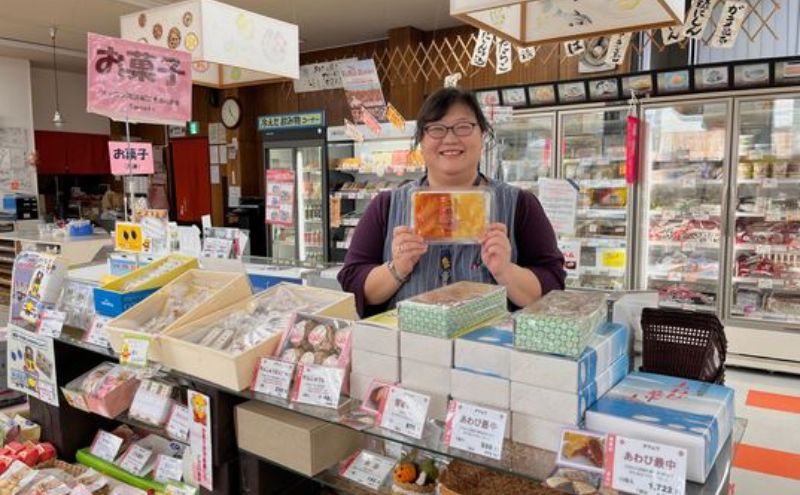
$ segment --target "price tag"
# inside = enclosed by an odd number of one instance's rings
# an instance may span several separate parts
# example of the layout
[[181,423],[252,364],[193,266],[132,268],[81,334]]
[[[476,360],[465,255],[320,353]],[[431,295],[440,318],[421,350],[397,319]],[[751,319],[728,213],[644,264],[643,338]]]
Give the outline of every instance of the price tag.
[[384,402],[379,423],[382,428],[417,439],[421,439],[430,403],[430,397],[395,386],[390,389],[387,398]]
[[308,364],[300,364],[297,368],[296,376],[292,396],[293,401],[300,403],[332,408],[338,408],[344,376],[344,369]]
[[189,431],[189,410],[187,406],[175,404],[173,407],[166,425],[166,432],[173,439],[184,442],[188,439]]
[[125,453],[119,463],[119,467],[128,472],[137,476],[143,476],[148,463],[153,455],[152,451],[134,443]]
[[86,333],[84,337],[85,342],[105,348],[109,348],[110,344],[107,333],[105,329],[105,324],[112,319],[109,317],[99,315],[95,315],[92,321],[90,328]]
[[253,391],[276,397],[283,399],[287,399],[291,390],[291,384],[295,369],[295,364],[275,359],[264,357],[259,362],[251,389]]
[[448,409],[444,441],[448,446],[497,460],[501,459],[507,419],[507,412],[500,411],[458,401],[451,400]]
[[760,255],[764,255],[767,256],[771,254],[771,246],[769,245],[757,245],[755,250],[756,254]]
[[183,472],[182,467],[182,460],[174,457],[163,455],[158,455],[156,460],[155,473],[154,477],[157,482],[164,483],[171,481],[181,481]]
[[685,449],[622,437],[609,435],[606,444],[606,467],[604,475],[604,486],[626,493],[657,495],[684,495],[686,488],[687,453]]
[[54,338],[58,338],[61,334],[66,317],[66,313],[53,309],[49,309],[44,311],[37,328],[37,333]]
[[774,283],[772,279],[771,279],[762,278],[758,279],[757,285],[759,289],[772,289],[774,285]]
[[166,487],[165,495],[196,495],[198,492],[198,488],[182,483],[169,483]]
[[147,365],[149,349],[151,339],[144,337],[125,335],[120,353],[120,364],[144,367]]
[[765,188],[776,188],[778,187],[778,183],[777,179],[771,178],[766,178],[768,179],[763,179],[762,183],[762,187]]
[[683,278],[681,273],[677,272],[669,272],[667,275],[667,280],[670,281],[674,281],[681,282]]
[[376,491],[381,488],[392,471],[397,461],[393,459],[375,454],[371,452],[362,450],[348,461],[344,465],[340,472],[341,476],[354,482]]
[[99,430],[95,437],[90,449],[90,453],[95,456],[108,462],[113,462],[116,457],[123,442],[123,439],[103,430]]

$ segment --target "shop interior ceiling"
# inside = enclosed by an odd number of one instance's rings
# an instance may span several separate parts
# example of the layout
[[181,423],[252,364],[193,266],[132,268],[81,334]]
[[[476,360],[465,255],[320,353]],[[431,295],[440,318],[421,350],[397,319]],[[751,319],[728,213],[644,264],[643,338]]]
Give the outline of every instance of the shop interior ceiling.
[[[120,16],[157,6],[175,3],[181,0],[2,0],[0,18],[0,56],[30,59],[34,66],[52,68],[52,61],[49,28],[55,24],[58,28],[58,43],[59,69],[82,73],[85,69],[86,33],[90,32],[119,37]],[[396,27],[413,26],[425,32],[462,25],[449,15],[449,0],[221,0],[226,3],[267,16],[300,25],[301,52],[361,43],[386,37],[389,30]]]

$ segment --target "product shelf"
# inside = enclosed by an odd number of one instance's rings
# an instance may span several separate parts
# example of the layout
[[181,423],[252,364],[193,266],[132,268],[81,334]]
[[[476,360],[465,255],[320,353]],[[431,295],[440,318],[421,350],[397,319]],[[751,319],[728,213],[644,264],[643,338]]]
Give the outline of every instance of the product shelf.
[[735,284],[750,285],[755,285],[763,289],[780,289],[795,290],[800,289],[800,279],[785,279],[761,277],[733,277],[731,281]]
[[648,279],[656,281],[662,281],[677,282],[697,284],[716,284],[719,279],[706,276],[702,276],[692,273],[677,272],[665,273],[656,273],[650,272],[648,275]]
[[736,244],[735,249],[737,252],[742,251],[763,251],[764,254],[771,253],[800,253],[800,246],[777,245],[773,244]]
[[649,246],[654,247],[671,247],[678,248],[684,251],[692,251],[698,249],[718,250],[721,246],[719,244],[709,243],[701,243],[690,241],[653,240],[647,241]]

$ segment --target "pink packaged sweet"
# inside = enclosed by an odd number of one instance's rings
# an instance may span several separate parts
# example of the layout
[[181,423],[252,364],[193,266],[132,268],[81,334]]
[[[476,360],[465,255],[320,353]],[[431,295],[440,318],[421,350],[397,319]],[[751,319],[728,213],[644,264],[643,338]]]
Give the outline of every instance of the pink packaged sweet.
[[109,363],[102,363],[96,367],[70,383],[62,389],[67,400],[73,407],[92,412],[112,419],[124,412],[129,408],[139,384],[139,380],[133,370],[120,365]]
[[296,363],[314,364],[345,369],[349,368],[352,342],[352,321],[308,315],[296,312],[284,334],[274,356],[284,361]]

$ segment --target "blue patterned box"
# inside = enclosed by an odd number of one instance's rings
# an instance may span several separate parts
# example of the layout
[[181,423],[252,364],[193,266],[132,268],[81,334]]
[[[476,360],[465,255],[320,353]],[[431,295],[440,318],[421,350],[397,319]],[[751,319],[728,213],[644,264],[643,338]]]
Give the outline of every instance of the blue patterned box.
[[727,387],[680,378],[638,372],[631,374],[591,407],[586,414],[586,428],[593,431],[610,433],[687,449],[688,479],[703,484],[733,429],[734,415],[734,391]]

